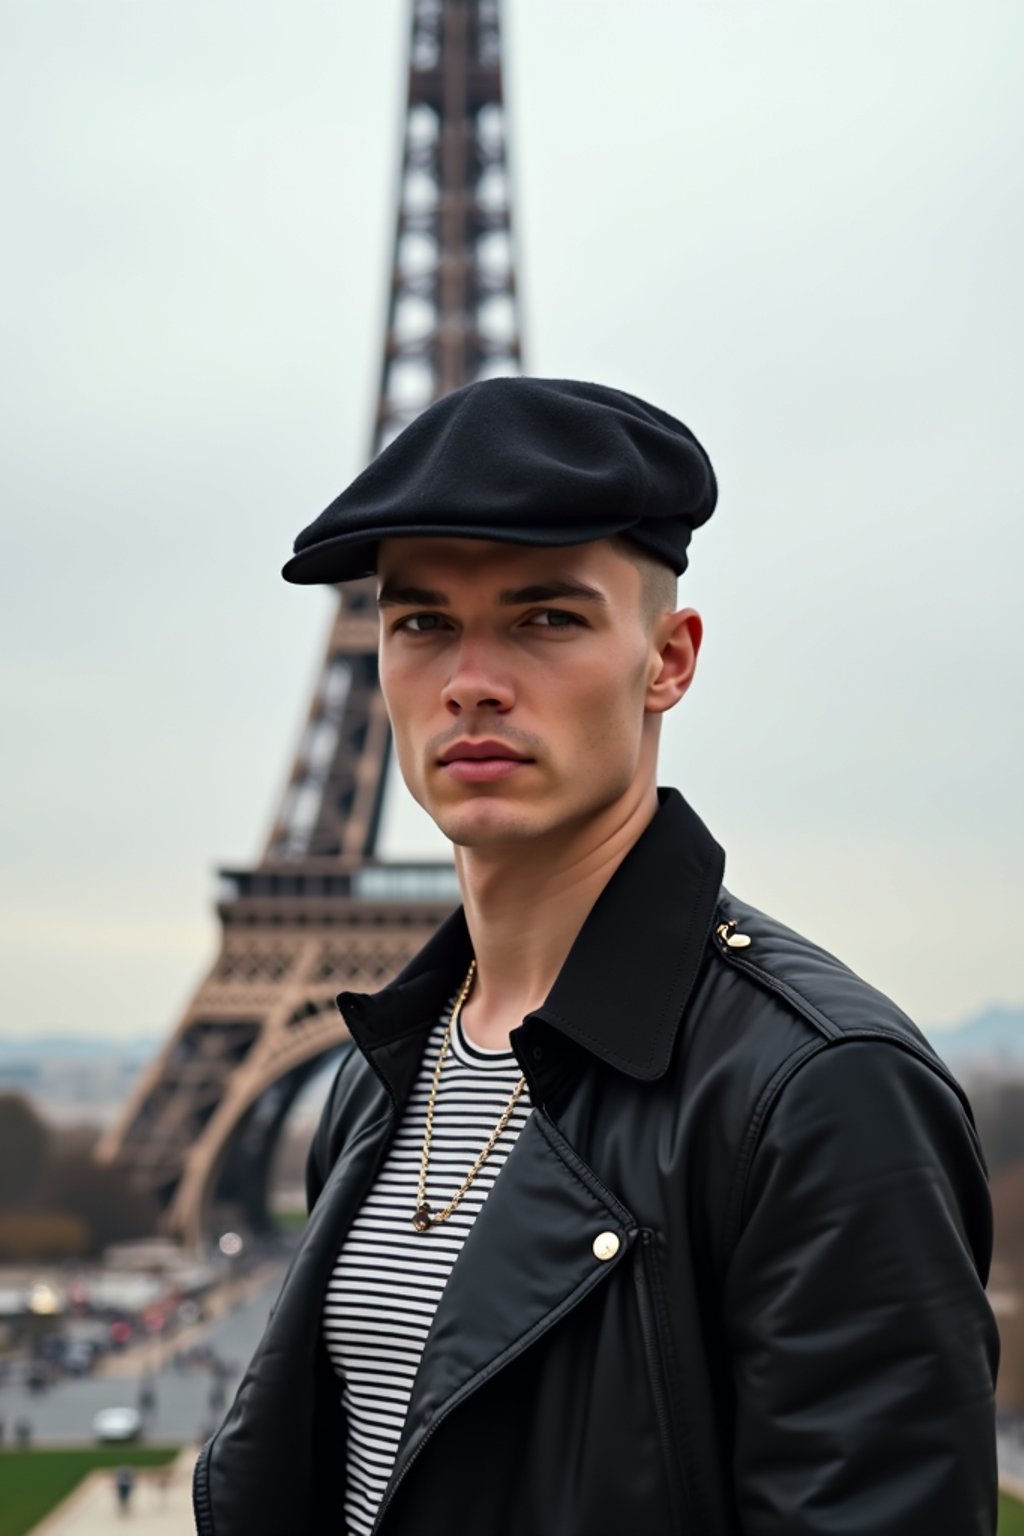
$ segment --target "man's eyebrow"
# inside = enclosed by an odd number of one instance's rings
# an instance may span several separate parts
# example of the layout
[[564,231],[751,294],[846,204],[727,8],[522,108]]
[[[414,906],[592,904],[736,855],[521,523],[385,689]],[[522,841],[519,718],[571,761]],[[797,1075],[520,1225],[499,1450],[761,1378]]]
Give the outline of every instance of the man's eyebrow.
[[[607,604],[607,598],[601,591],[582,582],[568,579],[552,579],[513,589],[504,589],[499,592],[497,602],[503,606],[513,606],[565,598]],[[401,605],[432,607],[446,607],[451,601],[446,594],[437,590],[385,582],[377,599],[378,607]]]
[[567,598],[606,604],[608,600],[601,591],[582,582],[570,579],[554,579],[536,583],[516,589],[507,589],[500,592],[498,600],[501,605],[514,605],[539,602],[560,598]]
[[436,607],[446,606],[449,600],[445,594],[439,591],[411,586],[402,586],[385,581],[377,600],[378,607],[401,605]]

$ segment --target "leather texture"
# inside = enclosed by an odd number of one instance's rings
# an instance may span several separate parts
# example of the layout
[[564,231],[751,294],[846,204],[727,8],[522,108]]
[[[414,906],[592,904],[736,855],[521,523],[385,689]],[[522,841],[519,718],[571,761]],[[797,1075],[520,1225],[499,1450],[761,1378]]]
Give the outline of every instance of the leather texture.
[[[997,1499],[994,1408],[999,1335],[985,1292],[993,1240],[987,1174],[967,1096],[917,1028],[894,1004],[821,947],[734,896],[723,886],[724,852],[677,790],[659,789],[660,810],[596,901],[545,1004],[511,1034],[535,1106],[458,1257],[427,1338],[395,1466],[374,1530],[388,1536],[995,1536]],[[392,985],[375,995],[344,993],[337,1000],[356,1044],[338,1071],[309,1155],[310,1220],[260,1344],[223,1425],[196,1465],[195,1504],[199,1536],[341,1536],[346,1424],[320,1335],[322,1300],[337,1250],[383,1159],[437,1014],[467,969],[471,944],[460,907]],[[608,1231],[620,1238],[614,1258],[596,1258],[593,1239]],[[751,943],[733,948],[717,930],[728,923]]]

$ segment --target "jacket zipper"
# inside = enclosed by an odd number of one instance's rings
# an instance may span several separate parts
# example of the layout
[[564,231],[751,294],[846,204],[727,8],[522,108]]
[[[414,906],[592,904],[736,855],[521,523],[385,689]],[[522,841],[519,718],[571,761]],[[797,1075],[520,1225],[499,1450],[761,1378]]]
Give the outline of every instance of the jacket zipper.
[[[416,1450],[407,1462],[402,1474],[403,1481],[409,1469],[416,1461],[437,1427],[447,1416],[449,1409],[435,1418],[425,1433]],[[386,1487],[369,1535],[375,1536],[388,1507],[398,1486],[397,1482]]]
[[209,1441],[202,1447],[193,1472],[192,1487],[192,1500],[197,1536],[214,1536],[212,1509],[208,1483],[208,1463]]
[[639,1261],[635,1271],[641,1326],[647,1358],[648,1372],[655,1408],[668,1484],[670,1510],[674,1528],[682,1531],[682,1494],[666,1377],[660,1331],[657,1318],[657,1284],[654,1269],[656,1260],[653,1247],[655,1235],[651,1229],[640,1228]]

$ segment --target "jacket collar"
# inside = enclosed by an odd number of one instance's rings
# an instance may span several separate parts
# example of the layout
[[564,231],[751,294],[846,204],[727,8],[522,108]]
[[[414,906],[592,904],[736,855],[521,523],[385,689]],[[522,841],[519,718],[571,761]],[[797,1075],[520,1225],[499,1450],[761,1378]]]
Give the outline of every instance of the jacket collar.
[[[610,1066],[639,1080],[655,1080],[667,1069],[684,1008],[695,981],[710,930],[724,874],[725,853],[676,788],[658,788],[659,811],[612,875],[589,913],[543,1006],[532,1014]],[[432,1026],[467,970],[473,952],[463,909],[460,904],[393,982],[375,994],[341,992],[336,1001],[358,1045],[367,1055]]]

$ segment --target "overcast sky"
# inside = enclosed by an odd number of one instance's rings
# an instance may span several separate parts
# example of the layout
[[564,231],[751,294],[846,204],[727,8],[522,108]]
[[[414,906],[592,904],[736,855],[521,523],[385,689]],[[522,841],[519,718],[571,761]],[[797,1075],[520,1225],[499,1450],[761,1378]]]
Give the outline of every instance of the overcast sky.
[[[527,371],[623,386],[682,417],[706,444],[721,482],[718,512],[695,537],[680,596],[702,612],[706,633],[695,683],[666,728],[661,781],[678,785],[727,851],[726,886],[835,951],[927,1027],[953,1023],[991,1003],[1024,1003],[1021,769],[1021,625],[1024,200],[1024,10],[1012,0],[505,0],[506,73]],[[0,367],[4,542],[0,612],[4,749],[1,1033],[139,1034],[171,1029],[216,951],[214,870],[257,858],[282,790],[325,642],[333,596],[279,579],[294,536],[362,467],[368,450],[390,255],[408,13],[404,0],[118,0],[7,0],[0,51]],[[422,829],[399,809],[388,818],[390,852],[426,851]]]

